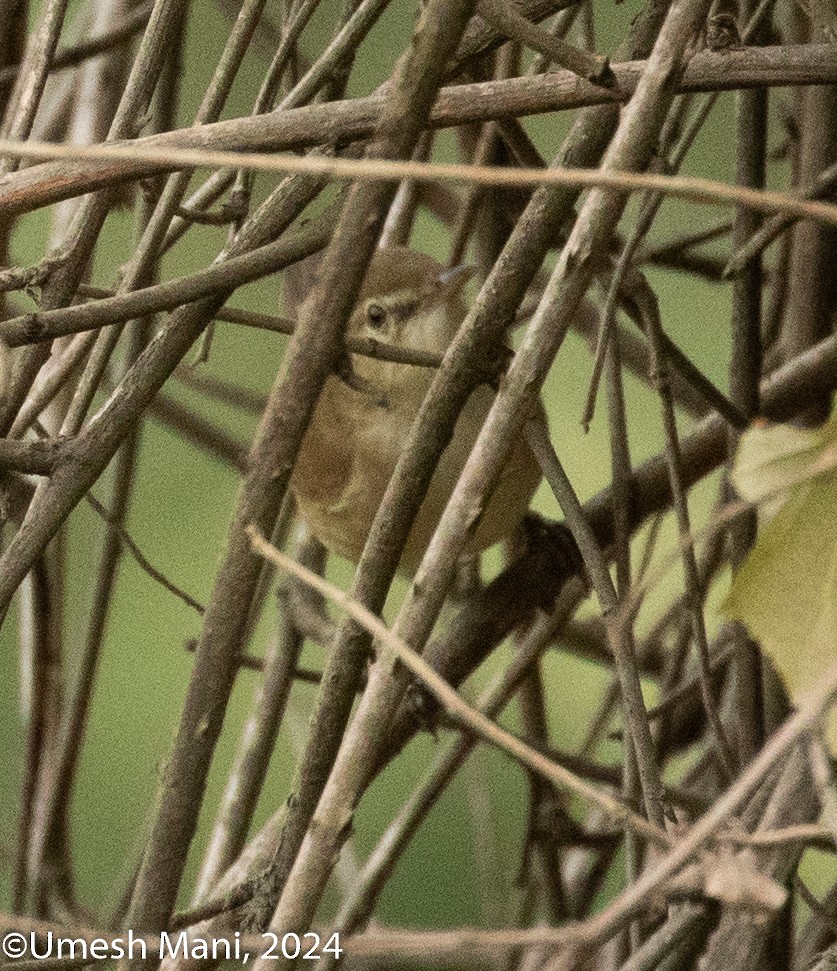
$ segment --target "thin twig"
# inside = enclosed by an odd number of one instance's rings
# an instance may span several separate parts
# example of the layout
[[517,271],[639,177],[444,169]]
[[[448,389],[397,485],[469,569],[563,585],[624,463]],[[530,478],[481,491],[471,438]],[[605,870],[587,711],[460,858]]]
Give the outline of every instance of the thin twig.
[[280,567],[293,574],[336,603],[362,625],[426,686],[449,715],[462,725],[507,753],[533,771],[537,772],[554,785],[569,790],[598,805],[617,825],[629,827],[640,836],[659,846],[669,847],[673,844],[665,831],[630,812],[621,802],[553,762],[500,727],[480,712],[470,706],[428,664],[389,629],[381,620],[334,585],[306,569],[268,544],[252,526],[248,531],[254,550]]
[[548,433],[543,423],[533,419],[526,423],[525,435],[558,502],[583,558],[598,598],[607,629],[609,643],[614,656],[622,694],[622,708],[637,762],[647,816],[658,828],[664,825],[662,805],[663,787],[656,759],[636,663],[632,650],[632,639],[627,635],[619,607],[619,598],[610,575],[605,558],[585,517],[580,503],[549,440]]
[[[54,72],[78,65],[85,60],[98,56],[128,40],[146,26],[153,3],[149,0],[126,14],[122,21],[101,34],[81,40],[70,46],[57,49],[49,64],[49,71]],[[19,68],[15,64],[0,68],[0,87],[12,81],[18,76]]]
[[[744,266],[764,250],[792,225],[795,220],[790,216],[777,215],[764,223],[754,234],[731,255],[723,272],[724,277],[732,277],[740,273]],[[802,194],[802,198],[827,198],[837,186],[837,162],[823,172],[819,176]]]
[[692,533],[684,483],[682,454],[672,398],[662,351],[660,335],[662,330],[656,298],[646,282],[634,272],[632,294],[643,317],[651,351],[652,375],[659,394],[666,440],[666,453],[672,494],[681,541],[681,552],[693,632],[701,664],[704,707],[714,735],[719,759],[728,775],[732,775],[734,764],[731,751],[718,715],[712,689],[711,666],[706,632],[703,603],[704,597],[692,544],[687,541]]
[[498,0],[479,0],[478,9],[481,16],[504,34],[546,56],[554,63],[589,81],[609,88],[615,83],[607,58],[590,54],[567,43],[563,40],[531,23],[512,6]]
[[638,171],[634,172],[557,168],[541,169],[466,166],[450,163],[429,163],[372,159],[357,160],[316,156],[267,156],[243,152],[179,148],[160,149],[137,144],[129,146],[57,146],[42,142],[18,143],[0,139],[0,154],[16,158],[107,161],[130,161],[142,167],[144,172],[206,167],[235,168],[269,172],[314,174],[347,180],[400,181],[407,179],[430,181],[440,180],[474,184],[517,187],[556,185],[619,189],[624,191],[653,190],[699,203],[746,206],[760,212],[785,214],[798,218],[807,218],[830,225],[837,225],[837,204],[801,199],[788,193],[750,190],[698,177],[671,176]]
[[108,528],[117,532],[120,541],[135,560],[142,570],[158,583],[201,615],[205,612],[206,607],[172,581],[153,565],[141,551],[128,532],[122,527],[114,524],[112,514],[89,492],[85,498],[88,503],[106,524]]

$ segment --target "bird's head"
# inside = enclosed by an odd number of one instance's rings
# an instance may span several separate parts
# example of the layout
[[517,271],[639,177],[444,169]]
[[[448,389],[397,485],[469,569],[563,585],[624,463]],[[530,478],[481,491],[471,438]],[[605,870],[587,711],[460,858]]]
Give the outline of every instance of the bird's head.
[[[446,350],[467,310],[462,289],[472,273],[468,267],[446,269],[430,256],[404,247],[393,247],[377,251],[371,262],[348,326],[349,335],[384,344],[438,353]],[[351,355],[352,369],[361,380],[384,392],[392,390],[394,385],[415,380],[418,369],[409,365],[397,364],[359,355]]]

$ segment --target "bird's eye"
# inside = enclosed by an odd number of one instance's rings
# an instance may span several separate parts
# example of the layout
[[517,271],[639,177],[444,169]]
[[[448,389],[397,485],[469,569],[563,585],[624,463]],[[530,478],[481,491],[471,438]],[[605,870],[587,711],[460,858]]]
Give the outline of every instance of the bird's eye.
[[366,309],[366,315],[371,326],[377,329],[383,325],[387,316],[385,308],[376,303],[370,303]]

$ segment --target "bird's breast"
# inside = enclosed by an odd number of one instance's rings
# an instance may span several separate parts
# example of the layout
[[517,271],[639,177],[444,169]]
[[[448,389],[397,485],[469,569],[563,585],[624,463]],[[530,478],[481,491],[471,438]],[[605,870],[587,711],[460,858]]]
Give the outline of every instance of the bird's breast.
[[[386,404],[331,377],[324,388],[300,451],[292,482],[299,510],[314,534],[328,549],[357,562],[389,482],[404,449],[426,389],[401,387],[386,397]],[[453,436],[441,458],[409,538],[401,566],[410,573],[417,567],[469,456],[495,395],[484,385],[474,392],[459,417]],[[524,513],[540,477],[529,450],[523,445],[515,451],[475,537],[475,548],[483,548],[511,533]]]

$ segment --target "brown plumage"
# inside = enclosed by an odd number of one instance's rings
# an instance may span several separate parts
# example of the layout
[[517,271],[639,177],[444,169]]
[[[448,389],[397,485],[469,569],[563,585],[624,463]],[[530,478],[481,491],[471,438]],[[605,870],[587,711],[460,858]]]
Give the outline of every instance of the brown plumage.
[[[430,369],[350,355],[352,373],[348,380],[334,375],[327,380],[299,453],[292,483],[300,513],[316,537],[331,551],[357,561],[416,414],[434,376]],[[439,352],[446,350],[467,310],[461,293],[464,273],[449,278],[433,258],[404,248],[379,250],[372,262],[348,327],[348,333],[411,348]],[[453,438],[442,457],[402,557],[401,568],[412,574],[418,565],[471,450],[495,395],[492,389],[482,385],[474,391],[459,418]],[[473,537],[474,548],[481,550],[514,533],[542,476],[526,442],[521,442],[510,458]]]

